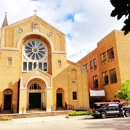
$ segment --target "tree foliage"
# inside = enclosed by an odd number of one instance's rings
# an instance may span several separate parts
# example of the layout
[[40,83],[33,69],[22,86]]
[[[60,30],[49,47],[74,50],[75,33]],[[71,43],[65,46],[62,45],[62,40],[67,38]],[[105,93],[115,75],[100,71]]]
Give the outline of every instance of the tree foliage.
[[124,24],[125,24],[122,29],[122,32],[123,30],[125,35],[129,33],[130,31],[130,0],[110,0],[111,3],[114,8],[114,10],[112,10],[111,15],[113,17],[117,16],[117,20],[121,19],[124,15],[125,17],[125,19]]
[[130,80],[126,80],[126,81],[122,83],[121,88],[121,90],[118,90],[117,94],[116,92],[116,97],[117,97],[124,100],[129,101],[130,101]]

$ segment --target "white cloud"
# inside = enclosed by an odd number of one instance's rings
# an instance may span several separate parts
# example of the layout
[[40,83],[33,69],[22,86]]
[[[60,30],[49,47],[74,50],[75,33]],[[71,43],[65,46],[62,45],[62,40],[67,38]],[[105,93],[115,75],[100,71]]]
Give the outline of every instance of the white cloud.
[[[23,1],[15,0],[3,0],[5,1],[1,1],[0,16],[0,24],[2,25],[4,17],[4,12],[7,12],[8,23],[10,24],[26,18],[31,16],[34,14],[33,10],[37,8],[37,13],[39,17],[40,17],[54,26],[66,34],[70,34],[67,36],[71,36],[71,39],[70,37],[66,37],[67,52],[67,56],[69,60],[76,62],[77,61],[91,51],[96,48],[96,43],[100,40],[114,29],[121,29],[123,26],[123,19],[118,21],[114,18],[110,17],[110,14],[113,8],[109,1],[110,0],[56,0],[21,0]],[[74,20],[74,21],[71,19],[67,19],[67,15],[71,15]]]
[[84,13],[79,13],[74,16],[74,20],[80,22],[86,22],[87,20],[87,19]]

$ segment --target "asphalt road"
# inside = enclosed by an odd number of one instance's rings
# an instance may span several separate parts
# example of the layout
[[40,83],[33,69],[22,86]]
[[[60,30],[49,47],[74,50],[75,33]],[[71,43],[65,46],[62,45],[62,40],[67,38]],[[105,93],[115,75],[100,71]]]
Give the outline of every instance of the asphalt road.
[[0,130],[130,130],[130,118],[116,118],[98,119],[86,118],[85,116],[81,117],[75,117],[65,118],[65,116],[63,117],[55,117],[55,116],[53,117],[38,118],[28,119],[23,121],[17,120],[19,119],[12,121],[14,122],[6,122],[0,123]]

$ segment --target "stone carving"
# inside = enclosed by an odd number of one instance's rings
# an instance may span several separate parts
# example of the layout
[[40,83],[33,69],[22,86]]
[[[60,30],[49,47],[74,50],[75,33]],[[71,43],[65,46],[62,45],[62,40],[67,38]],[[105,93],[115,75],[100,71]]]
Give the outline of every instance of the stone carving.
[[51,31],[48,33],[48,37],[53,36],[53,33]]
[[38,30],[38,23],[37,22],[33,22],[33,30]]
[[22,28],[18,28],[17,31],[18,33],[22,33],[23,31],[23,29]]

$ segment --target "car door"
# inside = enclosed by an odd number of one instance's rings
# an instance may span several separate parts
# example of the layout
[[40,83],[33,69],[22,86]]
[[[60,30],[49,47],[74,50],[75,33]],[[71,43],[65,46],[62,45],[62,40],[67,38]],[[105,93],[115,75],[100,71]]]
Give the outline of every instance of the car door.
[[118,115],[119,111],[117,108],[117,106],[108,106],[106,113],[107,111],[107,115]]

